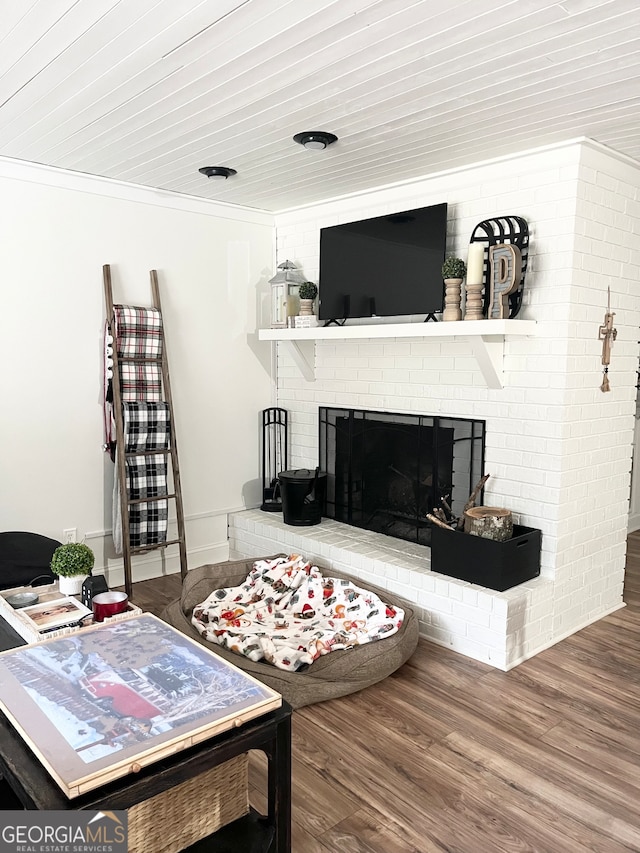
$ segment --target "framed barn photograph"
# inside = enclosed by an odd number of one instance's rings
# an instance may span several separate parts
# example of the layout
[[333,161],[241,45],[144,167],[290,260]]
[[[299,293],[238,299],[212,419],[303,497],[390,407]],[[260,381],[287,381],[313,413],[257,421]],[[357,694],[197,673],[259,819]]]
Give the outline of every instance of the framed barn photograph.
[[59,638],[0,653],[0,707],[66,795],[71,799],[281,706],[281,695],[149,613],[112,624],[102,623]]

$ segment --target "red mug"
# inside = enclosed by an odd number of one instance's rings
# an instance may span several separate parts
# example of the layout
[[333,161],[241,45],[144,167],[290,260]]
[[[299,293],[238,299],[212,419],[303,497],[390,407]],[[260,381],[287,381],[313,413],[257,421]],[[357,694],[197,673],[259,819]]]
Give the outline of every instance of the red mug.
[[128,610],[128,596],[125,592],[117,591],[108,591],[94,596],[92,600],[93,616],[95,622],[101,622],[105,619]]

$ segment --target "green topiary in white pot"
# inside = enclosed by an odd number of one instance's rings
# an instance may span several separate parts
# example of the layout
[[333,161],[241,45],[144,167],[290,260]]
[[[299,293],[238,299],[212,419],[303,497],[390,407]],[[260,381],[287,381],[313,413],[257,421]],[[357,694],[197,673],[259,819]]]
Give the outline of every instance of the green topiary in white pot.
[[60,546],[54,551],[51,562],[51,571],[59,577],[59,587],[61,592],[67,595],[76,595],[80,594],[84,580],[90,574],[95,562],[94,552],[84,543],[67,543]]

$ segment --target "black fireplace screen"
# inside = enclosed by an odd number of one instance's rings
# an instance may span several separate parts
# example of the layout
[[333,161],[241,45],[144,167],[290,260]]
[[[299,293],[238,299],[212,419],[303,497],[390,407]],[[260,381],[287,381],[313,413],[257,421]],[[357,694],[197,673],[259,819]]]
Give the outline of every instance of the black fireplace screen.
[[429,546],[431,525],[425,516],[446,499],[455,515],[460,515],[473,488],[484,473],[485,421],[319,407],[319,467],[327,473],[326,516],[348,524]]

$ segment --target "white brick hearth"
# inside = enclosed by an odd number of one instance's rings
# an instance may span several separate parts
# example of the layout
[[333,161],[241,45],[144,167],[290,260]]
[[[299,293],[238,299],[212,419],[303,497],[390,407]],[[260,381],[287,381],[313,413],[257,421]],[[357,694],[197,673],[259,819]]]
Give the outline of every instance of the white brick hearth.
[[[336,569],[360,580],[365,587],[369,583],[388,590],[411,604],[418,612],[421,636],[501,669],[507,669],[529,656],[544,643],[551,626],[550,614],[553,585],[549,580],[538,578],[505,592],[497,592],[430,571],[430,548],[324,519],[319,525],[300,527],[285,524],[281,514],[252,510],[229,515],[229,544],[233,556],[257,557],[279,552],[301,554],[324,570]],[[529,629],[525,633],[525,613]]]

